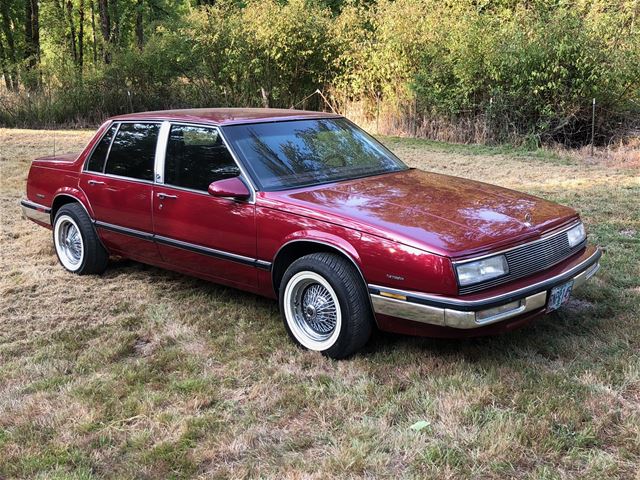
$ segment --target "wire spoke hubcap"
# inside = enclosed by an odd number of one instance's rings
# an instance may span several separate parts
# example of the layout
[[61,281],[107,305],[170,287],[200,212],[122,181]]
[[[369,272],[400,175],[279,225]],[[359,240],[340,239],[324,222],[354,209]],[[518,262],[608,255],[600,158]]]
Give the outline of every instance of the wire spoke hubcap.
[[82,237],[78,227],[70,217],[63,217],[57,223],[55,227],[55,237],[56,249],[63,264],[68,268],[72,270],[79,266],[83,260],[84,252],[84,247]]
[[340,332],[341,324],[341,311],[336,293],[326,279],[314,272],[304,271],[295,275],[288,283],[285,292],[285,311],[290,328],[298,340],[306,347],[315,350],[324,350],[334,344]]
[[300,311],[304,321],[313,332],[322,335],[330,334],[335,327],[337,318],[335,304],[328,290],[323,286],[317,283],[314,283],[304,289],[301,296]]
[[81,251],[81,243],[77,229],[73,225],[69,225],[66,227],[67,231],[65,241],[65,245],[67,256],[75,262],[76,262],[80,259]]

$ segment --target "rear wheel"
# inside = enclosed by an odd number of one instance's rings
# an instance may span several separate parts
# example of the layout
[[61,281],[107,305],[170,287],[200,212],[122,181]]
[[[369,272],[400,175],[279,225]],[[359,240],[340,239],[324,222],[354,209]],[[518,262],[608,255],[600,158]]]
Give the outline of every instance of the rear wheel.
[[62,206],[56,213],[53,226],[53,238],[57,256],[62,266],[70,272],[82,275],[87,274],[99,274],[105,270],[108,262],[108,254],[100,242],[89,217],[84,209],[78,203],[70,203]]
[[331,358],[344,358],[354,353],[365,345],[371,334],[373,322],[366,290],[358,272],[350,262],[339,255],[331,253],[314,253],[300,258],[292,263],[284,274],[280,288],[280,307],[286,328],[291,338],[300,345],[310,350],[318,351]]

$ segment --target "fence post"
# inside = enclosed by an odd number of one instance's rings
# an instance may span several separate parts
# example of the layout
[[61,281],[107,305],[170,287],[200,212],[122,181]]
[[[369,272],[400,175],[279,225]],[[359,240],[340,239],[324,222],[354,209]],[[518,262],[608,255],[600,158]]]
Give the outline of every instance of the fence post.
[[417,138],[418,134],[418,106],[417,95],[414,99],[414,109],[413,114],[414,112],[413,118],[414,126],[413,130],[413,134],[414,138]]
[[379,135],[380,133],[379,125],[380,107],[380,92],[376,92],[376,109],[377,107],[376,116],[376,134]]
[[596,100],[597,99],[593,98],[592,105],[592,119],[591,140],[591,155],[593,158],[594,154],[594,144],[595,124],[595,114]]
[[491,142],[493,139],[490,131],[491,125],[491,119],[492,111],[493,97],[490,97],[489,105],[485,120],[485,128],[487,137]]

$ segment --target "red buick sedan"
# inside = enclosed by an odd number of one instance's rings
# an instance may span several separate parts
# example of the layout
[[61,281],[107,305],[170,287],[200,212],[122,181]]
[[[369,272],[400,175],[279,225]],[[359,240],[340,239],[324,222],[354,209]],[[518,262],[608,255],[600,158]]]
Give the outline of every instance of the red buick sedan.
[[82,153],[35,159],[28,175],[27,198],[21,201],[24,216],[52,230],[56,253],[63,267],[75,274],[99,274],[105,270],[110,253],[278,299],[286,330],[296,343],[336,359],[357,352],[367,341],[373,328],[402,333],[443,337],[482,335],[515,329],[540,314],[560,308],[574,289],[594,275],[599,268],[600,250],[587,244],[585,228],[574,210],[539,198],[483,183],[409,168],[385,147],[344,117],[318,112],[263,109],[198,109],[139,113],[114,117],[104,123]]

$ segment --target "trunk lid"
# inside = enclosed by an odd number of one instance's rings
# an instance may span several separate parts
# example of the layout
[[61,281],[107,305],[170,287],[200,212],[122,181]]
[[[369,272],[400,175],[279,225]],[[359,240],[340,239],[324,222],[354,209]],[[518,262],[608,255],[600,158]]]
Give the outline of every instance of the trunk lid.
[[43,166],[50,166],[53,164],[73,164],[78,157],[80,153],[72,153],[70,154],[58,154],[49,156],[45,156],[37,158],[33,160],[33,164]]

